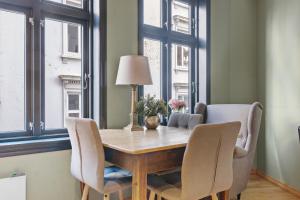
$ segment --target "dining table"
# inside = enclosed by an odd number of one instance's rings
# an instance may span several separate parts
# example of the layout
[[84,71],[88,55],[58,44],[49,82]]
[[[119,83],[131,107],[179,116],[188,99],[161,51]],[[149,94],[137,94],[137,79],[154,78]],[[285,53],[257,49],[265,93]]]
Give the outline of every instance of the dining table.
[[[192,130],[185,128],[179,128],[163,126],[159,126],[156,130],[149,130],[145,129],[142,131],[131,131],[127,129],[107,129],[99,130],[104,148],[106,161],[132,172],[132,200],[147,200],[147,174],[161,172],[174,169],[181,167],[186,146],[190,137]],[[224,200],[228,199],[228,192],[225,191],[224,193],[220,193],[220,199]]]

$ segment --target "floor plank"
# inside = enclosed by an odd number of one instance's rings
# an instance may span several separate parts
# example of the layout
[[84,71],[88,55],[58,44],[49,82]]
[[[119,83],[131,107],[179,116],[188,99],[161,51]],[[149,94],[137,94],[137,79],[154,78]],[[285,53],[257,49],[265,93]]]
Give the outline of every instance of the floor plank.
[[300,200],[300,198],[297,197],[285,191],[262,178],[255,175],[251,176],[251,179],[245,192],[242,193],[242,200]]

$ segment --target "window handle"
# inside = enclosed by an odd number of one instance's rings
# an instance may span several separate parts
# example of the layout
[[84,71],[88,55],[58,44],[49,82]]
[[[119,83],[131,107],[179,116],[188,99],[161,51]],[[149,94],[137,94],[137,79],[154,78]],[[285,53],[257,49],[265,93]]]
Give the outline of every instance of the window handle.
[[194,95],[195,91],[195,82],[192,82],[192,92]]
[[29,122],[29,130],[32,131],[33,131],[34,123],[33,122]]
[[42,120],[40,123],[40,126],[41,130],[45,130],[45,124]]
[[31,26],[34,26],[34,18],[30,17],[29,20],[30,25],[31,23]]
[[91,77],[91,75],[86,73],[84,74],[84,78],[83,89],[86,90],[87,89],[89,84],[89,80]]

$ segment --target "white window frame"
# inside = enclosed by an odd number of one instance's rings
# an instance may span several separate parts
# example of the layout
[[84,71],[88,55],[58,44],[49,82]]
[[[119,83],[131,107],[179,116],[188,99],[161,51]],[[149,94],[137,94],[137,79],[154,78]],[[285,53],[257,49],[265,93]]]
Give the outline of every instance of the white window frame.
[[[66,124],[65,118],[66,119],[67,116],[68,118],[70,113],[78,113],[79,111],[79,117],[82,117],[82,102],[81,83],[81,78],[80,76],[72,75],[61,75],[58,77],[62,80],[63,98],[63,107],[64,113],[63,111],[64,124],[64,128]],[[69,95],[71,95],[72,94],[78,94],[79,96],[79,110],[69,110]]]
[[63,23],[63,53],[62,57],[65,58],[81,59],[81,30],[80,25],[76,24],[71,24],[78,26],[78,53],[72,52],[71,53],[68,49],[69,42],[68,35],[68,25],[71,23]]
[[80,0],[63,0],[63,4],[69,5],[71,5],[67,3],[67,1],[72,2],[71,6],[75,6],[79,8],[82,8],[82,1]]
[[[71,24],[69,23],[63,23],[63,28],[62,26],[63,32],[63,52],[62,57],[65,58],[77,59],[81,59],[81,30],[80,25],[76,24],[72,24],[78,26],[78,53],[70,52],[68,49],[68,24]],[[82,7],[81,3],[82,4],[81,0],[63,0],[63,4],[69,5],[67,3],[67,1],[74,3],[71,5],[73,6],[77,4],[79,6],[75,6],[80,8]]]
[[[177,44],[173,45],[175,46],[175,70],[188,71],[189,66],[189,60],[187,65],[185,65],[183,64],[184,62],[184,49],[187,49],[189,53],[190,50],[189,47],[184,46]],[[182,63],[180,66],[178,63],[178,47],[181,47],[182,61]]]
[[[81,109],[82,111],[81,104],[81,92],[82,91],[78,90],[65,89],[64,100],[65,98],[64,107],[64,116],[65,118],[69,117],[69,114],[79,114],[79,119],[81,116]],[[79,97],[79,110],[69,110],[69,95],[78,95]]]

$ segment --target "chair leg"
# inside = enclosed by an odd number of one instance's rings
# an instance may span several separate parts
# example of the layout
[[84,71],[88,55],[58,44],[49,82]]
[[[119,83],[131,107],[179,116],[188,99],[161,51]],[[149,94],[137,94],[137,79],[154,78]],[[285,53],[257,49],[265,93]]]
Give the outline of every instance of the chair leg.
[[215,194],[211,194],[211,199],[214,200],[218,200],[218,198],[217,194],[213,193]]
[[121,190],[119,190],[118,193],[119,200],[124,200],[123,191]]
[[110,194],[104,194],[104,196],[103,200],[110,200]]
[[156,194],[152,191],[150,191],[150,193],[149,200],[155,200],[155,196]]
[[229,191],[227,190],[228,191],[224,191],[220,193],[220,199],[223,200],[229,200]]
[[241,193],[237,195],[237,200],[241,200]]
[[86,183],[83,190],[82,199],[83,200],[87,200],[88,199],[89,187]]
[[157,195],[157,200],[162,200],[162,199],[161,195]]

